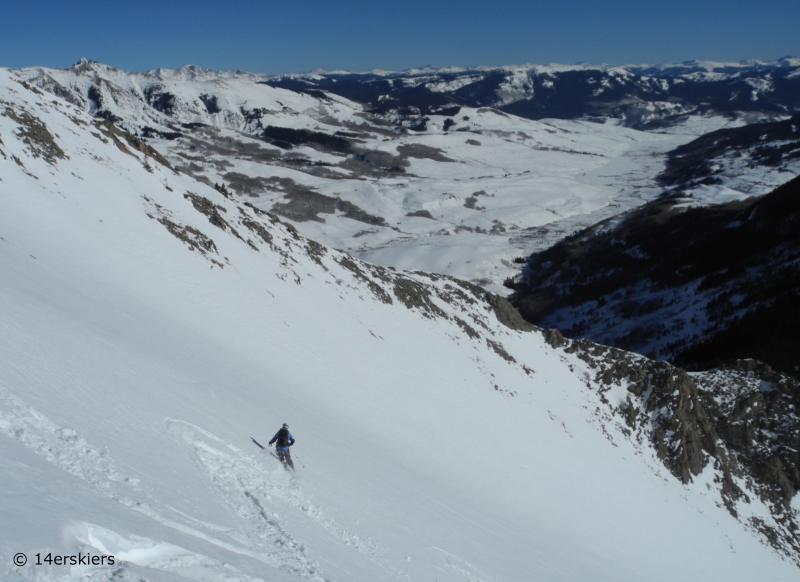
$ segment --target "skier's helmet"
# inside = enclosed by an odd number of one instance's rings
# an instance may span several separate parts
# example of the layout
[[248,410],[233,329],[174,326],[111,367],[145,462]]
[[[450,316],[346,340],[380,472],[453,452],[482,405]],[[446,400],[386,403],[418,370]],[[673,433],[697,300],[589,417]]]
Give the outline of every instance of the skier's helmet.
[[288,430],[289,429],[289,425],[285,423],[282,425],[282,429],[283,428]]

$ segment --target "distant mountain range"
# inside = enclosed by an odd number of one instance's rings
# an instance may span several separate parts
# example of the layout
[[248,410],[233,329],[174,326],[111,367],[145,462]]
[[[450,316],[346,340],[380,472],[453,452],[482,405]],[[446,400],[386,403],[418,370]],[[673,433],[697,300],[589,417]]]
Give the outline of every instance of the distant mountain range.
[[782,116],[800,111],[800,58],[786,58],[775,61],[746,61],[738,63],[695,61],[678,64],[610,66],[604,65],[524,65],[519,66],[412,70],[403,72],[370,72],[362,73],[317,71],[307,74],[272,77],[265,81],[271,85],[303,92],[325,91],[367,104],[376,112],[402,112],[408,115],[439,113],[457,106],[490,107],[528,119],[558,118],[563,119],[590,118],[600,119],[611,118],[620,119],[625,125],[642,129],[654,129],[682,122],[690,115],[719,114],[733,116]]
[[[605,65],[527,65],[467,68],[416,69],[400,72],[379,71],[357,72],[317,70],[306,74],[264,75],[235,70],[218,72],[190,65],[175,70],[158,69],[136,74],[141,95],[148,104],[169,115],[176,96],[161,86],[162,82],[189,81],[203,83],[245,80],[300,92],[321,100],[335,95],[366,105],[371,113],[416,118],[415,130],[423,131],[425,115],[456,115],[459,107],[490,107],[528,119],[556,118],[561,119],[618,119],[629,127],[652,130],[684,122],[691,115],[722,115],[752,120],[770,120],[800,112],[800,58],[789,57],[773,61],[745,61],[737,63],[694,61],[679,64],[611,66]],[[97,111],[103,111],[101,80],[113,82],[130,73],[83,59],[64,72],[83,76],[94,74],[98,76],[96,90],[91,95],[82,82],[79,92],[52,69],[40,69],[33,79],[37,84],[70,100],[92,103]],[[213,100],[202,101],[209,113],[214,113]]]

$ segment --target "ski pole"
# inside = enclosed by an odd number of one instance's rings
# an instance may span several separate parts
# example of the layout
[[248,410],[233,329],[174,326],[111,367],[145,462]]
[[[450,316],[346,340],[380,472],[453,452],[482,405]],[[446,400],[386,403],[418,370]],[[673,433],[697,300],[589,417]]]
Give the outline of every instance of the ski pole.
[[298,461],[300,463],[301,467],[305,468],[304,464],[302,462],[299,458],[295,452],[295,457]]

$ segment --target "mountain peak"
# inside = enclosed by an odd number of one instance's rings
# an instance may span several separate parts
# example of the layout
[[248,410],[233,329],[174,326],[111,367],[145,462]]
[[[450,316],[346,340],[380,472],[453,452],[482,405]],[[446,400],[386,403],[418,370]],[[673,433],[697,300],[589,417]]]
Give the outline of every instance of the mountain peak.
[[75,63],[67,69],[70,70],[81,73],[85,72],[89,70],[94,70],[93,65],[99,64],[95,61],[90,60],[84,57],[82,57]]
[[75,63],[65,70],[79,74],[96,73],[121,72],[118,68],[82,57]]

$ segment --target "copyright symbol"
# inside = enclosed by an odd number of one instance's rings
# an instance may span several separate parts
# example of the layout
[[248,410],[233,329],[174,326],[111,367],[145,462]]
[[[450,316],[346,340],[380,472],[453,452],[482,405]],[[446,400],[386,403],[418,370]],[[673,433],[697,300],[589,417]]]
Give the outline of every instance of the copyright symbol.
[[20,567],[25,565],[27,562],[27,558],[25,554],[23,553],[17,553],[16,555],[15,553],[13,560],[15,565]]

